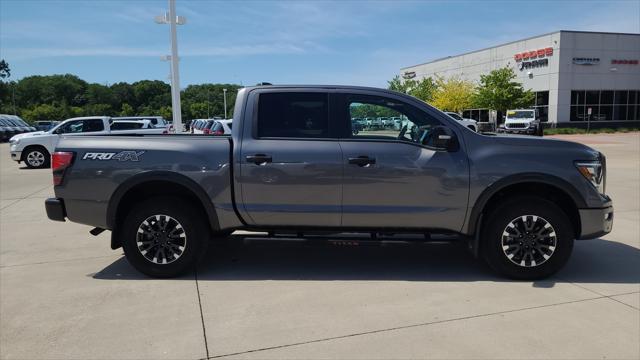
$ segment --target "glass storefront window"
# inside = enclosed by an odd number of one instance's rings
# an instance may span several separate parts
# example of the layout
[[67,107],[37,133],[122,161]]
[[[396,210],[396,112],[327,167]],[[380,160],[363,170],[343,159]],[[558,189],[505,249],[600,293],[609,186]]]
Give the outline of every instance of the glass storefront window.
[[538,92],[534,93],[536,94],[535,104],[538,106],[544,106],[549,104],[549,92],[547,91],[540,91],[542,92]]
[[480,122],[488,122],[489,120],[489,110],[483,109],[485,110],[480,110],[479,119]]
[[627,119],[630,120],[640,120],[640,105],[628,105]]
[[574,105],[581,105],[585,104],[585,91],[583,90],[579,90],[577,91],[575,90],[571,92],[571,104]]
[[599,98],[600,92],[596,90],[595,91],[591,90],[587,91],[586,92],[586,103],[587,105],[591,104],[591,105],[595,104],[596,105],[600,103]]
[[628,96],[628,91],[615,91],[615,104],[625,105],[627,104]]
[[570,121],[586,121],[585,115],[585,107],[581,105],[573,105],[575,106],[571,106],[570,117]]
[[612,91],[601,91],[600,96],[600,104],[613,104],[613,96],[614,92]]
[[[597,121],[640,120],[640,90],[571,90],[571,97],[570,121]],[[591,110],[591,116],[587,116],[589,107]]]
[[615,105],[613,110],[613,119],[616,120],[627,120],[627,106],[625,105]]
[[613,120],[612,113],[613,115],[613,106],[609,105],[601,105],[599,108],[599,112],[596,118],[595,116],[590,120],[599,121]]

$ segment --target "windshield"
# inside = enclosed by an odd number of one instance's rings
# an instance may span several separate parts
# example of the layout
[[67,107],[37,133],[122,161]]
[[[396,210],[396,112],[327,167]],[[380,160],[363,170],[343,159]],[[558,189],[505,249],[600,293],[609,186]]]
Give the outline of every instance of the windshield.
[[507,113],[507,117],[511,119],[527,119],[534,118],[534,111],[508,111]]
[[447,112],[447,116],[448,115],[453,118],[457,120],[463,120],[463,118],[459,115],[457,113]]

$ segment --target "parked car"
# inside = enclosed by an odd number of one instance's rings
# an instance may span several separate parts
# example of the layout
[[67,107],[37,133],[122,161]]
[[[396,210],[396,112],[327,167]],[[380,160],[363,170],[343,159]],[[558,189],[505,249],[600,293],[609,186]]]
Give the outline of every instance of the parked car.
[[16,115],[4,115],[9,118],[9,122],[10,121],[23,130],[23,132],[30,132],[37,131],[37,129],[27,123],[22,119]]
[[115,121],[122,120],[149,120],[151,123],[153,127],[160,128],[167,128],[171,124],[161,116],[125,116],[123,117],[115,117],[111,118]]
[[35,125],[36,131],[47,131],[54,127],[61,122],[57,121],[47,120],[41,120],[39,121],[35,121]]
[[539,119],[538,110],[536,109],[517,109],[515,110],[509,110],[506,112],[505,123],[498,130],[498,132],[516,134],[521,134],[543,136],[543,128]]
[[206,120],[201,128],[201,134],[208,135],[211,133],[211,129],[213,126],[215,122],[215,120]]
[[36,129],[25,122],[19,117],[15,115],[0,114],[0,120],[4,127],[8,129],[15,134],[25,133],[29,132],[36,131]]
[[[24,161],[28,168],[42,168],[50,166],[50,154],[52,154],[62,136],[98,135],[102,135],[114,133],[121,134],[136,134],[140,133],[151,134],[160,134],[167,133],[167,129],[161,128],[156,128],[152,126],[150,120],[124,120],[114,121],[108,117],[84,117],[67,119],[48,131],[40,131],[24,134],[15,135],[10,140],[10,146],[11,158],[19,163]],[[117,129],[112,129],[113,125]]]
[[12,136],[21,132],[18,128],[12,125],[9,121],[5,119],[0,114],[0,134],[2,137],[2,141],[8,141]]
[[232,131],[232,121],[231,119],[228,119],[224,120],[215,120],[214,123],[210,129],[210,134],[213,135],[231,135]]
[[464,118],[457,113],[453,112],[445,112],[445,114],[449,115],[449,116],[458,121],[463,125],[468,128],[476,132],[478,131],[478,128],[477,121],[472,119],[468,119]]
[[[194,268],[202,258],[211,239],[220,240],[235,230],[259,231],[266,234],[232,235],[235,240],[244,236],[339,240],[368,235],[368,240],[379,240],[391,233],[414,233],[424,239],[437,234],[457,234],[475,256],[483,258],[496,272],[515,279],[540,279],[555,273],[569,260],[575,239],[597,238],[610,232],[613,224],[612,200],[605,193],[606,162],[603,154],[582,144],[554,139],[485,135],[470,131],[459,122],[416,98],[389,90],[338,86],[255,86],[238,90],[232,137],[112,136],[68,136],[61,139],[53,156],[53,175],[55,198],[46,199],[45,206],[49,219],[60,221],[68,220],[93,226],[92,235],[111,229],[111,248],[123,247],[127,260],[139,271],[153,277],[173,277]],[[349,115],[352,101],[400,113],[407,119],[400,131],[375,134],[353,134]],[[99,192],[92,177],[100,172]]]

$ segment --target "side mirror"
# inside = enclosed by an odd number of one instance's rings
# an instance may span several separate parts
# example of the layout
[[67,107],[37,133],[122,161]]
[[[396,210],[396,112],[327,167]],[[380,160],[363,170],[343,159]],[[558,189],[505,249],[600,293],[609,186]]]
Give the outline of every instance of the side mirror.
[[441,126],[437,126],[432,129],[427,133],[423,142],[421,142],[425,145],[430,146],[440,150],[452,151],[456,151],[458,148],[458,143],[457,138],[454,132],[448,128]]
[[450,144],[451,143],[453,138],[451,135],[441,134],[439,136],[438,134],[434,142],[435,147],[439,148],[448,149]]

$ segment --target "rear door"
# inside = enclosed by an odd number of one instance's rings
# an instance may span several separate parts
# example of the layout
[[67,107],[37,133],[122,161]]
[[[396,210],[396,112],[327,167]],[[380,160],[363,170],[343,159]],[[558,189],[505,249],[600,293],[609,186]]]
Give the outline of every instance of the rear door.
[[[70,121],[66,123],[55,131],[56,135],[74,136],[92,134],[99,134],[106,133],[105,124],[103,119],[97,118],[99,119],[81,119]],[[55,149],[59,140],[59,136],[52,136],[50,139],[50,144],[51,150]]]
[[248,107],[253,118],[243,121],[239,177],[241,202],[240,209],[248,221],[255,225],[278,226],[339,226],[341,218],[342,178],[343,163],[340,145],[330,124],[328,91],[319,89],[290,90],[276,89],[253,90],[249,95]]
[[[341,94],[337,111],[342,114],[341,123],[346,125],[340,142],[343,153],[344,173],[342,225],[347,227],[386,228],[432,228],[458,230],[462,227],[466,214],[469,188],[468,160],[465,153],[460,148],[456,151],[447,151],[434,148],[430,140],[434,133],[445,131],[456,137],[456,127],[438,119],[427,111],[407,103],[391,94],[387,97],[364,94]],[[371,126],[359,131],[353,131],[351,118],[377,118],[381,116],[399,118],[398,122],[384,126]]]

